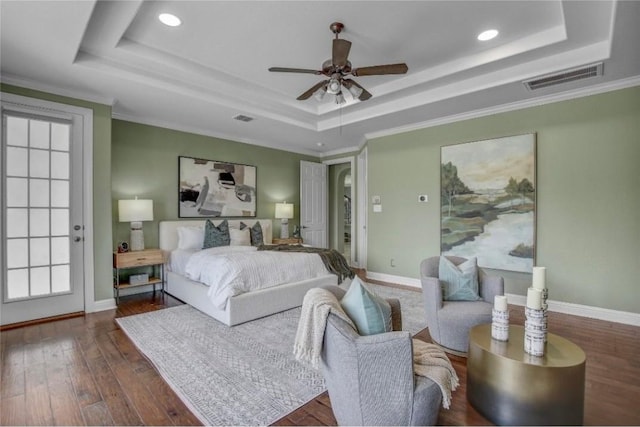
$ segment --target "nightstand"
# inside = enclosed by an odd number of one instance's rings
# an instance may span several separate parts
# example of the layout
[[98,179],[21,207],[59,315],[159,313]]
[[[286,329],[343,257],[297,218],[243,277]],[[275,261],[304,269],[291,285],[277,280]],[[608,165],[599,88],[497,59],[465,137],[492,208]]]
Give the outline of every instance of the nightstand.
[[[120,253],[116,252],[113,253],[114,287],[114,292],[117,305],[119,302],[119,297],[120,289],[153,284],[154,293],[156,288],[156,284],[161,284],[163,295],[164,293],[164,258],[162,249],[145,249],[147,250]],[[121,270],[136,268],[138,267],[153,267],[153,273],[145,280],[132,282],[130,281],[121,281],[120,276]]]
[[301,244],[303,243],[303,239],[301,238],[272,238],[272,243],[275,244]]

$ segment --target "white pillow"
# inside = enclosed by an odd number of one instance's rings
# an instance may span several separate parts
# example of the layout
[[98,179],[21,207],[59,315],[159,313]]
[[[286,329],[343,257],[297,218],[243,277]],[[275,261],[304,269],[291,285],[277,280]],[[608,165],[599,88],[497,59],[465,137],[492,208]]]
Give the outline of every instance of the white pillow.
[[229,228],[230,238],[230,246],[251,246],[250,233],[249,228],[244,228],[246,229],[241,230],[234,228]]
[[204,228],[200,227],[192,226],[185,226],[183,227],[177,227],[178,237],[178,249],[202,249],[204,238]]
[[261,222],[261,226],[263,230],[263,243],[266,244],[272,244],[272,241],[267,241],[267,233],[271,234],[270,230],[271,224],[270,222]]

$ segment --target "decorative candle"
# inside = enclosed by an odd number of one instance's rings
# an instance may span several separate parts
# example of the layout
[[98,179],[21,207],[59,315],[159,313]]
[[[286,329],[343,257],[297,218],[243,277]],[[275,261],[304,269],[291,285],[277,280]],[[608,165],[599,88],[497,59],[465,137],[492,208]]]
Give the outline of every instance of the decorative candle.
[[527,293],[527,301],[526,306],[531,309],[540,310],[542,309],[542,294],[541,290],[536,288],[530,287]]
[[546,267],[533,267],[532,286],[537,289],[546,289]]
[[496,295],[494,298],[494,309],[497,311],[506,311],[507,309],[507,297],[503,295]]

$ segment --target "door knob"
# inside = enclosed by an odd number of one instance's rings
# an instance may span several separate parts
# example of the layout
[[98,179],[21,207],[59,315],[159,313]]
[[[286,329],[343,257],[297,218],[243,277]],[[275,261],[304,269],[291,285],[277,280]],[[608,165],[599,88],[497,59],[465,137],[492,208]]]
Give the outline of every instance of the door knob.
[[81,226],[80,225],[76,225],[72,228],[77,231],[81,229]]
[[75,242],[79,242],[83,239],[81,237],[77,236],[75,236],[74,239]]

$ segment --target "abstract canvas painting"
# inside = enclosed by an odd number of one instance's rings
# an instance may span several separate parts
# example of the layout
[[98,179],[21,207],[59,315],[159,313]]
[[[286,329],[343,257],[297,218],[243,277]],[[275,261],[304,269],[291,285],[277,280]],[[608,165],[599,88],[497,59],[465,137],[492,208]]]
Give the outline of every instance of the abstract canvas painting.
[[256,167],[247,165],[186,157],[179,156],[179,218],[208,217],[256,217]]
[[489,268],[522,272],[531,272],[535,257],[536,155],[536,134],[526,134],[441,147],[441,254],[466,257],[478,257],[478,265]]

